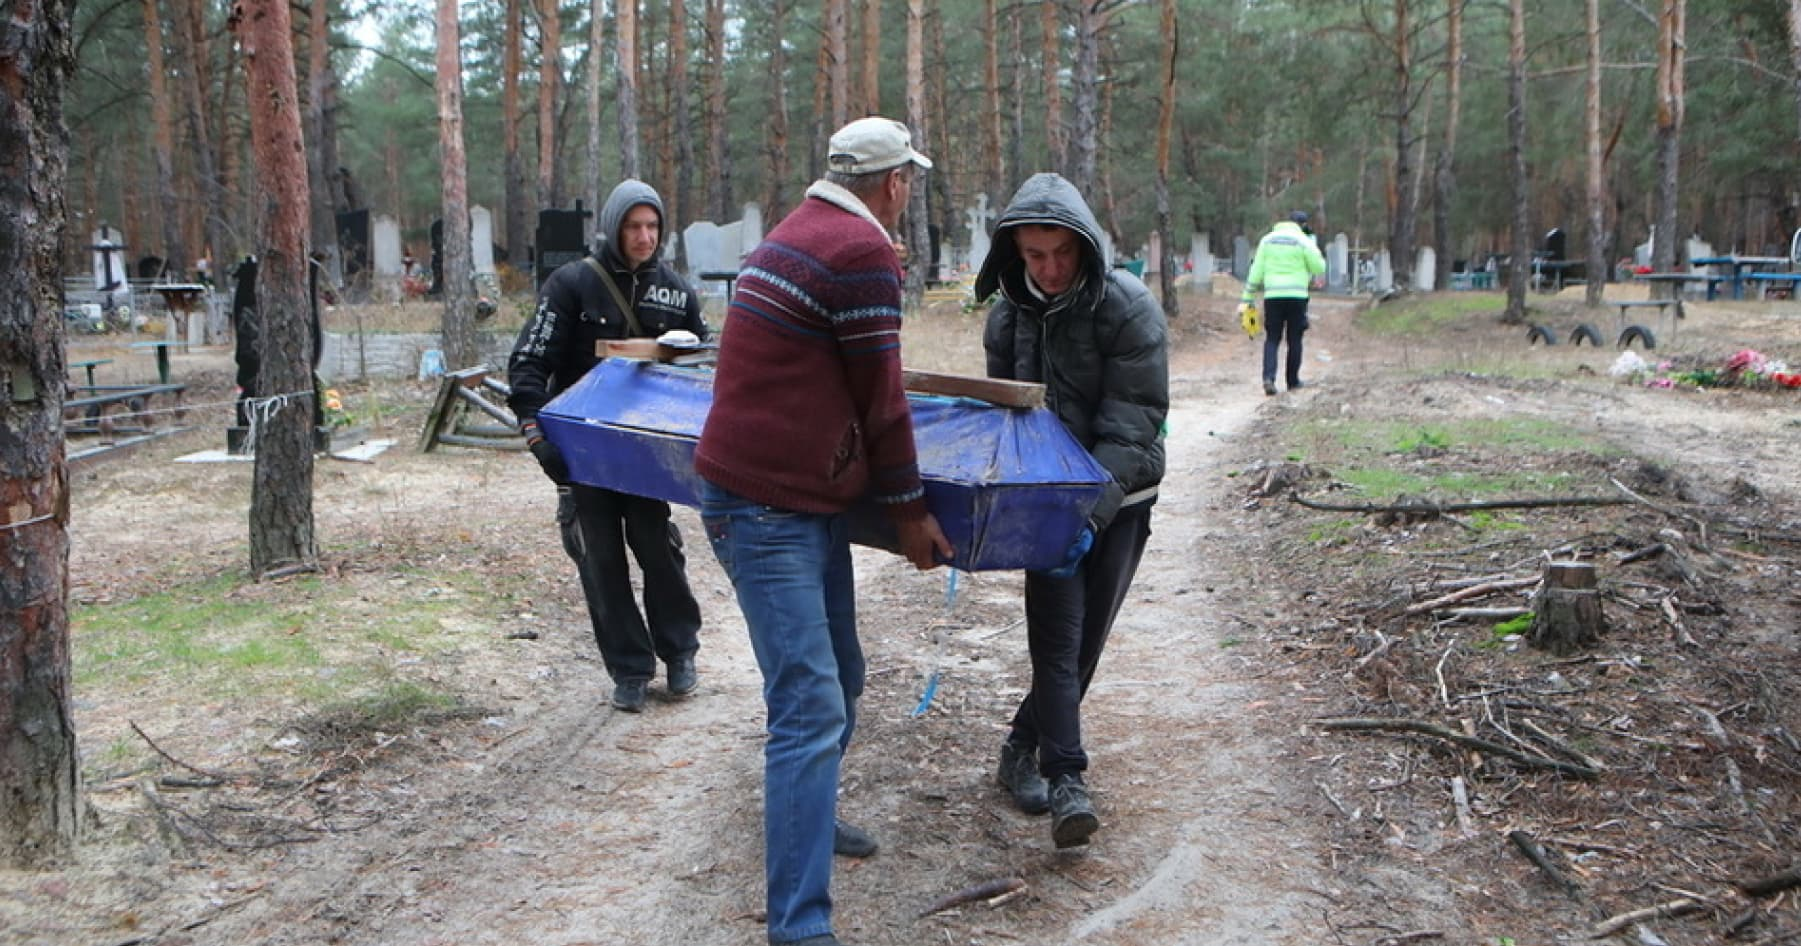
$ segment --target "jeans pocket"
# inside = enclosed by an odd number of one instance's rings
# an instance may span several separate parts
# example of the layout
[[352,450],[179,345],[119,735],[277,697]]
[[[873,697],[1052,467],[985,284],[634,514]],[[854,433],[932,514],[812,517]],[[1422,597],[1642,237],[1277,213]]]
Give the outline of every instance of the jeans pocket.
[[730,541],[731,517],[727,515],[702,516],[703,529],[716,558],[729,577],[732,569],[731,545]]

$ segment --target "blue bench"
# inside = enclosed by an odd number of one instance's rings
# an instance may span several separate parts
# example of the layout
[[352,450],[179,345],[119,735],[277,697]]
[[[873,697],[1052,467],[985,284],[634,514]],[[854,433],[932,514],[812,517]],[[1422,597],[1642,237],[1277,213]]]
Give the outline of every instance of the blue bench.
[[1783,293],[1786,298],[1794,299],[1797,281],[1801,281],[1801,273],[1754,272],[1745,274],[1742,278],[1755,286],[1758,299],[1765,299],[1771,291]]

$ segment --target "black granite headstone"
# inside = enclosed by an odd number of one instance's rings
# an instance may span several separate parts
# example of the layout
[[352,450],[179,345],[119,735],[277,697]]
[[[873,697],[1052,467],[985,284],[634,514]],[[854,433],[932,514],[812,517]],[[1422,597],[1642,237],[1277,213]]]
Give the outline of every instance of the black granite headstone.
[[558,267],[568,262],[579,260],[589,252],[584,237],[587,219],[592,213],[583,209],[581,202],[577,201],[574,210],[544,209],[539,212],[535,239],[536,255],[534,273],[536,284],[540,284]]
[[336,225],[343,281],[345,286],[355,289],[366,289],[370,275],[371,217],[368,209],[359,209],[336,214]]

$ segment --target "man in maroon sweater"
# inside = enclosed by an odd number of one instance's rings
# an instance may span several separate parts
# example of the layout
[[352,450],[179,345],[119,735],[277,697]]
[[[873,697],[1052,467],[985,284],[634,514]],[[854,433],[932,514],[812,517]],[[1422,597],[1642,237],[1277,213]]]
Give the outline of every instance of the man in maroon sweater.
[[835,819],[839,764],[854,729],[856,700],[864,688],[864,662],[856,629],[854,580],[845,512],[856,502],[868,499],[884,508],[895,527],[901,553],[922,571],[950,558],[954,550],[926,507],[900,369],[901,267],[889,234],[908,203],[914,176],[932,163],[912,147],[909,129],[897,121],[873,117],[852,122],[831,136],[827,175],[743,262],[722,333],[711,409],[696,450],[695,467],[704,480],[701,515],[713,550],[734,585],[764,682],[768,737],[765,750],[765,823],[768,941],[834,946],[829,888],[833,853],[868,857],[877,847],[868,834]]

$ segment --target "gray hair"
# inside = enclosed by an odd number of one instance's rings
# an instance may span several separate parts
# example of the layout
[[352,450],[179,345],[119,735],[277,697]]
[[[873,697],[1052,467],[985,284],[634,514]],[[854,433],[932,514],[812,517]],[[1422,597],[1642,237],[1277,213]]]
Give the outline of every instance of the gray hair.
[[909,175],[915,173],[908,163],[899,166],[878,171],[859,174],[852,174],[840,171],[828,170],[824,179],[828,182],[840,186],[860,198],[866,198],[876,193],[888,175],[897,171],[902,171]]

